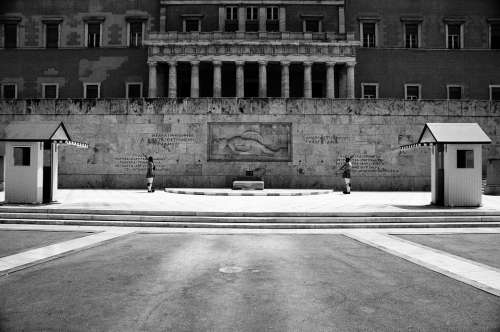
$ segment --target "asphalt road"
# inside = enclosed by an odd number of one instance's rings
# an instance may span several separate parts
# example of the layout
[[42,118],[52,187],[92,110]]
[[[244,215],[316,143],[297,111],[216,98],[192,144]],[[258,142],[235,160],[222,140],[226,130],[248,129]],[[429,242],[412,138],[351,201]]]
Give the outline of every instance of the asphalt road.
[[0,331],[287,331],[500,331],[500,298],[340,235],[147,235],[129,236],[0,278]]

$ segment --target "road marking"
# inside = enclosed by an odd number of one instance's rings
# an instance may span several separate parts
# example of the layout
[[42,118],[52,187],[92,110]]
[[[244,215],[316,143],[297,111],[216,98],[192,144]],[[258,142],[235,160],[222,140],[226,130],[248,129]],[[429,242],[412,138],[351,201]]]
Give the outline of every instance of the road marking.
[[71,240],[62,242],[39,248],[26,251],[16,254],[0,258],[0,275],[4,275],[43,262],[60,257],[73,252],[98,245],[102,243],[134,232],[133,230],[119,229],[120,230],[107,231]]
[[465,283],[500,297],[500,270],[495,268],[438,250],[431,248],[386,234],[374,232],[345,232],[345,235],[349,237],[397,256],[429,269]]

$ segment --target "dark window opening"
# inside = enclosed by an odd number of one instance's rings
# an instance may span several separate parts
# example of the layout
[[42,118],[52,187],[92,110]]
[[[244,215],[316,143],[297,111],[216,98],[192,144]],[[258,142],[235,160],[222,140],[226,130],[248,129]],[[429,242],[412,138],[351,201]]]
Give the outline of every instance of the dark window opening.
[[320,21],[318,20],[305,20],[305,31],[303,32],[320,32]]
[[277,7],[268,7],[266,10],[266,18],[267,16],[266,25],[266,31],[273,32],[278,32],[279,30],[279,8]]
[[259,97],[259,63],[250,63],[246,62],[244,66],[244,97]]
[[416,100],[420,99],[420,88],[419,86],[415,86],[411,85],[406,87],[406,99],[411,100]]
[[458,86],[453,86],[455,87],[448,87],[448,93],[449,99],[462,99],[462,88]]
[[491,49],[500,49],[500,23],[496,23],[498,24],[491,24],[490,29],[491,27],[491,37],[490,35],[491,41]]
[[276,63],[272,62],[274,63],[269,63],[267,66],[267,97],[281,97],[281,67],[280,63]]
[[239,27],[238,20],[238,8],[236,7],[226,7],[226,11],[225,30],[227,32],[233,32],[237,31]]
[[188,62],[178,62],[177,67],[177,96],[180,98],[189,98],[191,93],[191,64]]
[[291,98],[304,98],[304,66],[299,63],[291,63],[289,69],[289,73],[290,95]]
[[447,38],[448,42],[448,49],[460,49],[461,47],[461,25],[459,24],[449,24],[448,27],[448,34]]
[[141,98],[142,96],[142,88],[141,84],[137,83],[131,83],[127,85],[127,90],[128,88],[127,94],[128,98]]
[[185,24],[185,32],[197,32],[200,30],[199,21],[198,19],[186,19]]
[[9,23],[8,23],[4,25],[4,47],[7,48],[16,48],[17,46],[17,24]]
[[491,100],[496,101],[500,101],[500,87],[491,87]]
[[96,48],[100,47],[100,28],[101,24],[99,23],[88,23],[88,42],[87,47],[90,48]]
[[13,152],[14,162],[14,166],[30,166],[30,156],[31,148],[29,147],[14,147]]
[[362,33],[363,47],[375,47],[376,45],[376,39],[375,41],[376,35],[376,27],[375,23],[363,23],[362,26]]
[[222,90],[221,93],[222,97],[236,97],[236,66],[233,61],[229,63],[223,63],[221,71],[221,78],[222,76],[221,85]]
[[405,24],[405,47],[408,48],[418,48],[419,46],[419,40],[418,42],[419,37],[418,30],[419,30],[418,25],[419,24],[413,23],[409,24]]
[[2,89],[3,95],[1,96],[5,99],[15,99],[17,98],[16,93],[16,85],[14,84],[4,84],[6,85],[2,85]]
[[47,23],[46,26],[46,48],[58,48],[59,46],[59,24],[57,23]]
[[473,150],[457,150],[457,168],[474,168],[474,154]]
[[129,46],[132,47],[141,47],[142,45],[143,27],[143,23],[141,22],[131,22],[130,25],[130,37],[129,35],[130,41]]
[[55,99],[58,97],[57,94],[57,85],[55,84],[48,84],[43,86],[44,90],[44,98],[49,99]]
[[95,99],[99,98],[99,85],[95,84],[88,84],[85,86],[86,92],[86,98],[89,99]]
[[373,99],[377,98],[377,86],[373,84],[367,84],[363,85],[363,98],[369,99]]
[[246,15],[247,13],[246,20],[246,31],[251,32],[257,32],[259,29],[258,12],[258,8],[256,7],[249,7],[245,10],[247,10]]
[[326,98],[326,65],[323,63],[316,63],[312,65],[311,73],[312,85],[312,98]]
[[213,66],[211,62],[201,62],[199,68],[199,74],[200,78],[199,87],[199,93],[200,97],[212,97],[213,95],[213,73],[214,71]]

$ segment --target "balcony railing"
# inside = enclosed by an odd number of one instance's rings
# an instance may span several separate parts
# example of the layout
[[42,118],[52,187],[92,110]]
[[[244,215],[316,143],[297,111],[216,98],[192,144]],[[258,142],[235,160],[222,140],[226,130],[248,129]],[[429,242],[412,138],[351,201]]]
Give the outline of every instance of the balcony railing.
[[185,32],[169,31],[171,32],[159,33],[151,33],[149,36],[149,40],[144,43],[147,45],[154,44],[158,42],[174,42],[197,41],[222,41],[231,40],[260,41],[264,40],[271,41],[320,41],[325,42],[348,41],[354,41],[354,33],[341,34],[333,32],[306,33],[302,32],[221,32],[217,31],[211,32]]

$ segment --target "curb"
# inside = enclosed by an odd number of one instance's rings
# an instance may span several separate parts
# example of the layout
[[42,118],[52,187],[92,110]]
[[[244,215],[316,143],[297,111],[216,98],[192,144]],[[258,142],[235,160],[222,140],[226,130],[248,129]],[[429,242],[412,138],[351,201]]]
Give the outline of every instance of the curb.
[[253,190],[249,191],[242,190],[226,191],[217,192],[217,191],[210,192],[210,191],[183,190],[170,189],[165,188],[164,191],[168,193],[188,195],[194,195],[217,196],[301,196],[322,195],[332,193],[331,190],[305,191],[301,192],[276,192],[268,191],[270,192],[262,191],[257,191]]

